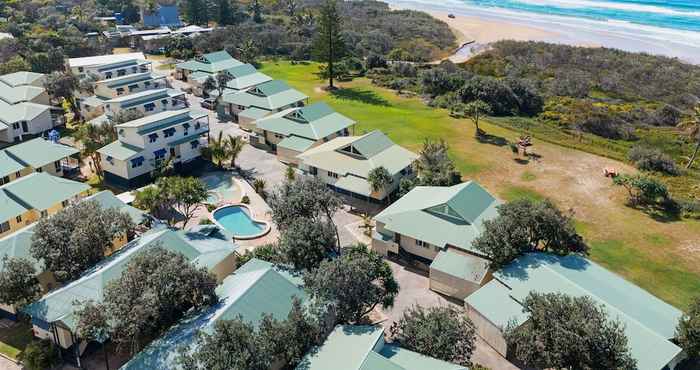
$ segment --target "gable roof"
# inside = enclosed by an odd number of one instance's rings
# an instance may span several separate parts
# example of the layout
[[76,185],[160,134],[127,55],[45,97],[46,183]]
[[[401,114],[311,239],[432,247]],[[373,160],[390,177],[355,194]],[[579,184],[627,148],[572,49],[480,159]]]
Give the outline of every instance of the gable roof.
[[9,104],[3,100],[0,99],[0,121],[9,124],[22,121],[32,121],[38,116],[51,109],[51,106],[29,102],[22,102],[14,104]]
[[176,68],[185,70],[206,72],[211,74],[244,64],[233,58],[229,53],[224,50],[220,51],[214,52],[198,56],[193,59],[176,65]]
[[380,131],[373,131],[362,136],[346,137],[338,137],[328,142],[318,146],[298,156],[306,165],[328,170],[343,175],[353,175],[365,180],[372,169],[383,165],[393,176],[410,165],[419,156],[394,143],[384,134]]
[[118,63],[135,59],[140,60],[147,60],[142,52],[134,52],[136,53],[112,54],[86,57],[74,58],[69,58],[68,63],[69,67],[90,67],[94,66]]
[[19,164],[23,168],[27,167],[38,168],[54,162],[79,153],[78,149],[65,145],[51,142],[42,138],[35,138],[9,147],[0,151],[0,177],[13,172],[7,172],[1,169],[8,167],[16,168],[16,165],[4,164],[2,162],[11,161]]
[[155,368],[180,369],[175,360],[179,346],[185,346],[192,350],[195,342],[196,334],[200,329],[212,334],[216,321],[221,320],[230,320],[239,316],[255,325],[259,323],[263,313],[272,315],[274,319],[285,320],[292,306],[293,296],[303,300],[307,298],[301,286],[301,278],[277,267],[268,262],[256,259],[252,259],[223,281],[215,290],[221,302],[203,312],[198,312],[185,319],[162,337],[152,343],[121,368],[125,370]]
[[115,126],[118,128],[137,128],[137,130],[141,135],[152,131],[186,122],[207,116],[206,112],[196,112],[189,109],[182,109],[180,110],[176,110],[164,111],[124,123]]
[[0,76],[0,80],[4,83],[9,86],[14,87],[25,85],[37,85],[37,83],[41,84],[45,76],[44,74],[24,71],[20,71]]
[[34,209],[39,211],[48,209],[57,204],[70,199],[90,189],[90,185],[58,177],[49,175],[43,172],[39,173],[35,172],[4,185],[0,189],[0,206],[0,221],[4,221],[22,214],[28,210]]
[[[683,351],[669,340],[674,337],[677,324],[682,312],[597,264],[577,255],[559,256],[542,253],[528,253],[493,274],[497,280],[488,284],[501,285],[497,288],[491,287],[488,295],[477,295],[481,289],[466,299],[467,304],[477,307],[489,307],[479,311],[494,324],[503,327],[511,315],[519,315],[518,323],[524,322],[526,318],[519,303],[531,292],[548,293],[562,293],[573,296],[588,296],[603,307],[611,319],[621,321],[624,325],[632,355],[637,361],[637,367],[641,370],[660,370]],[[491,307],[510,307],[509,311],[500,312],[497,317],[492,317]]]
[[[98,303],[102,301],[108,283],[120,277],[129,262],[139,253],[160,244],[166,250],[180,253],[192,263],[206,268],[210,270],[216,265],[216,261],[208,260],[207,255],[213,254],[220,257],[219,262],[225,257],[221,258],[222,254],[229,255],[235,251],[236,247],[228,240],[222,240],[207,245],[192,243],[190,239],[215,238],[215,236],[197,234],[187,237],[188,232],[178,232],[165,228],[152,230],[131,242],[119,251],[108,257],[93,268],[87,271],[78,279],[47,294],[38,301],[27,306],[24,311],[34,319],[50,323],[60,321],[74,332],[76,321],[75,313],[78,307],[74,302],[84,302],[91,300]],[[202,264],[202,260],[207,260],[206,264]]]
[[308,139],[316,140],[320,140],[354,125],[356,122],[345,116],[336,112],[330,106],[322,102],[303,107],[287,109],[264,118],[257,121],[256,124],[259,129],[265,130],[287,136],[295,136]]
[[230,89],[238,90],[242,90],[273,80],[271,77],[258,71],[250,64],[243,64],[238,66],[233,67],[226,70],[230,75],[234,77],[231,81],[227,82],[226,87]]
[[[39,273],[44,270],[43,262],[34,259],[31,255],[30,251],[31,241],[36,223],[34,223],[0,239],[0,271],[3,265],[2,260],[5,256],[19,258],[25,258],[34,264],[35,269]],[[105,190],[83,199],[82,201],[95,201],[104,209],[111,208],[115,208],[122,212],[126,212],[136,224],[142,223],[146,216],[145,212],[130,206],[121,201],[110,191]]]
[[289,86],[286,82],[278,80],[272,80],[252,87],[248,90],[226,94],[222,96],[222,101],[228,103],[245,107],[256,107],[270,110],[274,110],[305,100],[308,96]]
[[375,216],[375,220],[383,223],[388,231],[402,234],[441,247],[450,245],[473,253],[482,254],[472,247],[472,242],[483,232],[483,221],[497,217],[497,208],[501,203],[478,184],[474,180],[449,187],[417,187]]
[[296,370],[418,370],[467,370],[464,367],[439,360],[404,349],[397,346],[384,343],[382,327],[359,325],[338,325],[329,335],[323,345],[309,352],[301,361]]

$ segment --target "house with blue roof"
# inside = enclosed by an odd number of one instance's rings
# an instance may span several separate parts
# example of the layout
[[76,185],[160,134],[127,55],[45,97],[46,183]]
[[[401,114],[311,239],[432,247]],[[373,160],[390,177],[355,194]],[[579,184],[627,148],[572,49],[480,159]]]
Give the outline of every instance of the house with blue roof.
[[430,370],[469,370],[465,367],[443,361],[408,350],[394,344],[385,343],[383,329],[377,326],[347,325],[338,325],[330,334],[321,346],[309,352],[295,370]]
[[22,311],[31,317],[34,335],[39,338],[51,340],[59,346],[75,354],[78,362],[88,343],[77,336],[76,332],[77,318],[76,314],[80,307],[80,303],[90,301],[99,303],[103,300],[106,287],[112,281],[119,278],[130,262],[136,255],[148,249],[158,246],[170,251],[180,253],[194,265],[205,268],[216,276],[217,283],[221,283],[233,271],[237,247],[233,242],[230,234],[213,225],[189,230],[177,231],[163,227],[154,229],[144,234],[85,273],[78,279],[50,292],[37,301],[25,307]]
[[511,324],[517,328],[529,319],[521,303],[531,293],[560,293],[577,297],[586,296],[603,307],[610,319],[617,320],[623,324],[632,356],[636,361],[638,370],[649,370],[674,369],[685,357],[683,350],[672,342],[678,322],[682,315],[681,311],[655,297],[649,293],[599,265],[579,255],[560,256],[543,253],[528,253],[494,273],[491,281],[465,299],[466,312],[476,326],[478,335],[505,357],[509,351],[502,332]]
[[502,203],[473,180],[449,187],[417,187],[375,216],[376,226],[372,241],[372,249],[385,256],[400,257],[414,261],[428,269],[430,273],[430,288],[439,293],[461,299],[478,289],[489,279],[489,262],[485,255],[473,247],[472,242],[483,232],[483,222],[497,216],[497,207]]
[[196,336],[199,331],[211,334],[217,321],[234,319],[238,317],[256,326],[260,323],[263,314],[268,314],[279,320],[286,319],[291,309],[295,297],[305,303],[307,296],[302,287],[301,277],[268,262],[256,259],[252,259],[222,281],[216,289],[220,302],[207,310],[193,314],[174,327],[163,336],[153,342],[123,366],[121,370],[162,369],[176,370],[181,368],[176,359],[179,348],[184,347],[191,351],[196,350]]
[[176,5],[163,5],[159,4],[154,11],[150,11],[143,6],[141,10],[141,21],[144,27],[150,28],[169,27],[177,28],[182,26],[182,22],[180,19],[179,12]]

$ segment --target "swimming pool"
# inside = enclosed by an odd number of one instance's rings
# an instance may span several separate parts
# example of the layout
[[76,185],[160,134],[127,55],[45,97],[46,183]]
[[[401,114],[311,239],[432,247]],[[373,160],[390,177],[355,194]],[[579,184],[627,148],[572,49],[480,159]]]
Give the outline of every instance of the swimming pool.
[[234,234],[236,239],[252,239],[260,237],[268,233],[270,229],[269,223],[255,220],[251,217],[250,211],[246,205],[233,205],[231,206],[224,206],[217,209],[212,213],[212,217],[219,226]]

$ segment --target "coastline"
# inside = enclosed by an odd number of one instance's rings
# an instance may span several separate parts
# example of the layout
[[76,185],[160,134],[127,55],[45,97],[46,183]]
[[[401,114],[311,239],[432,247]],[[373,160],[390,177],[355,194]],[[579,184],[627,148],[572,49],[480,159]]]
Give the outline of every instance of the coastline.
[[[391,9],[410,9],[424,12],[448,24],[457,36],[460,45],[474,40],[474,47],[464,47],[448,58],[455,62],[462,62],[485,48],[488,43],[500,40],[509,39],[523,41],[539,41],[585,47],[603,47],[619,49],[630,52],[639,52],[676,58],[689,64],[700,64],[700,32],[687,31],[641,25],[630,23],[545,15],[475,6],[428,2],[421,0],[381,0],[389,4]],[[447,14],[453,14],[456,18],[449,18]]]

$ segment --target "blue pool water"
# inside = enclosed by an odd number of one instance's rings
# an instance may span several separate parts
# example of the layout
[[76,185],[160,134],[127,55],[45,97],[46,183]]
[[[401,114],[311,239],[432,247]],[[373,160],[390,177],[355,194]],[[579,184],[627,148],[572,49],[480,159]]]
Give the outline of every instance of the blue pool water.
[[238,206],[228,206],[215,211],[213,215],[214,219],[224,228],[238,237],[250,237],[261,234],[266,228],[265,224],[253,220],[245,208]]

